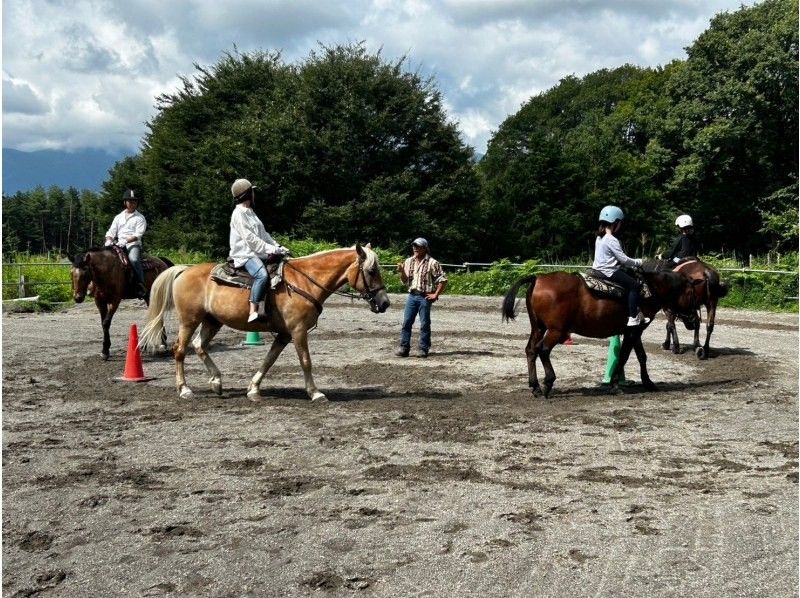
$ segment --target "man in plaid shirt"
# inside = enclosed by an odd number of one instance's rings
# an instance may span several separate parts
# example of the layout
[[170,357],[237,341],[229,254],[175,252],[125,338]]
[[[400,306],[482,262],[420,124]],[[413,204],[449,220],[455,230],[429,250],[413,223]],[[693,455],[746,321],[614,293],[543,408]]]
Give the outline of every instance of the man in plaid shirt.
[[429,248],[427,240],[421,237],[414,240],[412,244],[413,256],[406,259],[404,263],[397,263],[397,269],[403,283],[407,285],[409,292],[405,307],[399,347],[395,355],[406,358],[409,354],[412,327],[418,313],[420,321],[420,329],[419,348],[416,355],[422,358],[427,357],[431,343],[431,324],[430,315],[431,305],[435,302],[446,287],[447,278],[439,262],[429,255]]

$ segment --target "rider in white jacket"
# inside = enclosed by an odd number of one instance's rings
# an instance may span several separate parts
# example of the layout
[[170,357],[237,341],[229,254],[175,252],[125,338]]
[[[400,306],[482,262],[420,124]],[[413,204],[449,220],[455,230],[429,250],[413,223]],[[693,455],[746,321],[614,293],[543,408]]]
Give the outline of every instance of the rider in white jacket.
[[128,258],[136,278],[137,284],[137,295],[140,299],[146,296],[142,263],[142,239],[147,227],[146,219],[137,209],[140,199],[131,188],[123,193],[124,210],[115,216],[110,227],[105,236],[105,245],[109,246],[115,244],[127,250]]

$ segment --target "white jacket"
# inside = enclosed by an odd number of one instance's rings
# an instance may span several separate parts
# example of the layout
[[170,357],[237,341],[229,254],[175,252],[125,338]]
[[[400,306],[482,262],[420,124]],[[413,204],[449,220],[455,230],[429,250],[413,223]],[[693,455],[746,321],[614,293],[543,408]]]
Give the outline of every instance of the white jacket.
[[[142,245],[141,240],[147,228],[147,223],[145,217],[137,210],[130,214],[127,210],[123,210],[122,212],[115,216],[109,229],[106,233],[106,245],[110,245],[114,243],[107,238],[116,239],[116,244],[123,247],[129,248],[136,245]],[[127,239],[134,236],[138,239],[128,244]]]
[[237,204],[232,213],[230,223],[230,251],[229,258],[233,260],[234,266],[238,268],[244,265],[247,260],[253,257],[265,258],[276,253],[280,253],[282,248],[270,235],[252,208],[246,208],[241,204]]

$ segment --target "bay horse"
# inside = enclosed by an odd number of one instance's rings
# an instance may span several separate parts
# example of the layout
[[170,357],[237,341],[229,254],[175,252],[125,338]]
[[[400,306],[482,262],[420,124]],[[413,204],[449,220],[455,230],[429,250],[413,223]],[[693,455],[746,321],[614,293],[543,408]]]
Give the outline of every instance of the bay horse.
[[[617,366],[612,375],[611,388],[614,393],[619,391],[619,380],[630,354],[634,350],[640,365],[642,383],[646,389],[652,391],[657,389],[647,373],[646,356],[641,338],[647,323],[636,327],[627,327],[628,313],[627,301],[593,294],[578,273],[554,272],[538,276],[530,275],[515,282],[505,296],[502,306],[502,316],[505,321],[514,319],[516,298],[519,286],[527,284],[526,305],[531,326],[531,334],[525,350],[527,361],[530,387],[534,395],[541,393],[548,399],[556,378],[550,357],[553,348],[567,339],[571,333],[594,338],[604,338],[624,334]],[[645,272],[641,273],[651,291],[652,297],[641,299],[640,308],[644,316],[651,318],[665,306],[683,310],[693,301],[693,284],[684,274],[672,272]],[[543,387],[539,384],[536,367],[536,358],[541,360],[545,373]]]
[[366,300],[374,313],[384,313],[390,304],[382,278],[377,256],[369,245],[356,244],[353,248],[328,250],[304,257],[284,261],[282,284],[267,294],[269,322],[248,322],[249,289],[219,284],[209,277],[215,264],[209,263],[192,266],[174,266],[160,275],[153,285],[147,323],[140,337],[140,347],[151,352],[157,343],[166,313],[175,310],[180,327],[174,347],[177,392],[182,399],[190,399],[195,396],[185,380],[184,363],[187,346],[192,335],[199,326],[199,331],[192,344],[210,376],[210,388],[219,395],[222,391],[221,373],[207,352],[210,342],[223,325],[242,331],[273,332],[274,340],[260,367],[248,386],[247,397],[255,402],[260,396],[259,387],[265,375],[289,342],[294,343],[304,375],[306,392],[312,401],[323,401],[327,399],[314,383],[307,337],[308,331],[316,326],[324,301],[346,283],[360,293],[359,297]]
[[[114,247],[91,248],[87,252],[68,257],[72,263],[71,270],[71,279],[73,299],[78,304],[83,302],[89,289],[100,315],[103,333],[102,355],[104,360],[108,360],[110,353],[110,328],[112,320],[122,300],[137,298],[135,281],[132,268],[124,263]],[[157,276],[174,264],[166,258],[150,256],[142,259],[146,289],[150,289]]]
[[[667,317],[666,332],[666,338],[662,346],[664,350],[669,350],[671,345],[674,354],[681,353],[675,323],[676,318],[682,319],[686,323],[687,328],[694,331],[694,348],[696,356],[700,359],[707,359],[710,353],[709,342],[714,328],[716,311],[719,300],[727,295],[728,287],[720,278],[719,273],[713,268],[699,259],[692,259],[679,264],[671,271],[684,273],[690,280],[696,280],[704,283],[694,286],[695,297],[698,308],[691,314],[682,314],[670,309],[663,309]],[[706,308],[706,336],[704,345],[700,346],[699,339],[701,316],[699,308],[700,304]]]

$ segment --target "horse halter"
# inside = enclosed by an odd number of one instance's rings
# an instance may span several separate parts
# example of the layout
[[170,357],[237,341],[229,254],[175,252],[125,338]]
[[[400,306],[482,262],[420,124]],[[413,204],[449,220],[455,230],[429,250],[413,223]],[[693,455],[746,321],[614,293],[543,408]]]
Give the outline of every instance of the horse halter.
[[[357,295],[358,298],[366,300],[369,304],[372,311],[376,313],[379,311],[375,297],[381,291],[385,291],[385,286],[381,285],[371,289],[364,270],[364,258],[359,257],[358,262],[358,267],[363,283],[363,285],[366,290],[361,292]],[[336,291],[338,294],[342,294],[346,296],[355,296],[355,295],[347,293]]]

